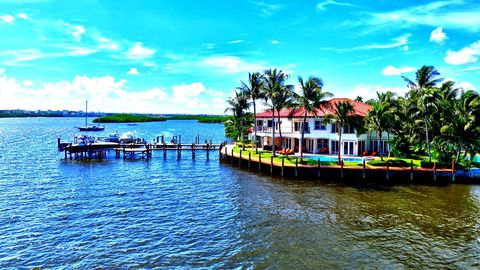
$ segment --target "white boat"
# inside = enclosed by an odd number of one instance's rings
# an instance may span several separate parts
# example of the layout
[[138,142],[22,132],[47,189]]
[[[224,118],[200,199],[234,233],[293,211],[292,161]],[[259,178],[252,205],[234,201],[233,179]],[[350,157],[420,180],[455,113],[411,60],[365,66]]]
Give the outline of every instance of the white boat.
[[135,141],[135,133],[133,132],[126,132],[122,134],[121,134],[119,138],[119,142],[122,143],[131,143]]

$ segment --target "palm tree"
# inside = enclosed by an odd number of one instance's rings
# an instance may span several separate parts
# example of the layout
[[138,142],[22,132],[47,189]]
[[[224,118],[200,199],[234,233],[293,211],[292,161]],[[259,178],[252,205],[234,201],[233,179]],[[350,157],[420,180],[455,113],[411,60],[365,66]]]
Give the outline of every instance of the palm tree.
[[404,76],[401,77],[407,82],[407,86],[412,89],[421,90],[434,87],[440,82],[444,79],[436,77],[440,75],[440,74],[437,69],[433,66],[429,66],[423,65],[416,73],[416,79],[417,80],[413,81]]
[[379,138],[379,151],[381,159],[382,161],[383,159],[383,152],[380,147],[382,146],[382,133],[386,127],[386,120],[387,120],[385,116],[387,112],[387,108],[383,104],[379,102],[372,105],[372,110],[370,110],[365,120],[367,129],[371,131],[376,131]]
[[253,141],[255,146],[255,150],[258,155],[258,145],[256,140],[257,136],[257,129],[256,124],[257,126],[256,113],[256,100],[263,97],[263,92],[262,92],[264,81],[263,82],[263,77],[259,72],[255,72],[253,73],[249,73],[249,77],[248,84],[247,84],[242,81],[242,86],[240,87],[244,93],[250,97],[252,101],[253,106],[254,126],[254,139]]
[[339,142],[338,163],[341,164],[341,155],[343,148],[342,135],[344,126],[349,125],[353,126],[357,126],[361,120],[359,116],[355,114],[354,108],[350,101],[346,100],[347,101],[339,101],[332,107],[333,113],[327,114],[324,119],[324,122],[328,124],[333,123],[336,125]]
[[328,102],[326,98],[333,96],[330,92],[322,92],[323,82],[320,78],[315,77],[311,77],[306,81],[304,82],[303,78],[299,76],[298,78],[300,85],[300,89],[301,93],[299,94],[293,93],[293,100],[292,109],[290,113],[291,118],[295,112],[300,109],[303,109],[303,121],[301,131],[301,138],[299,148],[300,158],[300,162],[304,161],[303,160],[303,146],[305,130],[307,119],[307,114],[312,114],[316,117],[318,110],[324,111],[322,110],[327,106]]
[[389,91],[386,92],[382,93],[377,92],[379,102],[384,109],[382,112],[382,119],[383,129],[387,134],[387,141],[389,146],[388,149],[388,157],[390,157],[390,132],[392,132],[395,126],[395,116],[396,110],[399,106],[398,101],[395,97],[395,93]]
[[238,128],[240,136],[240,140],[242,143],[244,149],[245,149],[244,136],[244,125],[246,121],[246,112],[249,108],[248,97],[243,91],[237,92],[235,89],[235,97],[230,98],[226,101],[230,106],[224,112],[231,111],[235,119],[234,124],[238,125],[237,129]]
[[431,91],[427,91],[427,89],[431,89],[435,87],[435,86],[444,79],[436,77],[441,74],[432,66],[422,66],[416,73],[416,80],[415,82],[403,76],[401,77],[407,82],[407,86],[411,88],[411,92],[419,93],[419,98],[416,104],[419,113],[418,117],[423,118],[423,123],[425,127],[425,134],[428,153],[429,158],[429,162],[431,162],[431,150],[429,136],[429,121],[430,109],[436,107],[436,100],[434,100],[435,96]]
[[284,108],[287,107],[291,100],[293,85],[285,85],[288,76],[280,70],[274,69],[270,69],[264,71],[264,83],[263,92],[266,105],[271,109],[272,113],[272,155],[275,156],[275,110],[278,115],[278,120],[280,139],[283,145],[283,139],[281,133],[280,111]]

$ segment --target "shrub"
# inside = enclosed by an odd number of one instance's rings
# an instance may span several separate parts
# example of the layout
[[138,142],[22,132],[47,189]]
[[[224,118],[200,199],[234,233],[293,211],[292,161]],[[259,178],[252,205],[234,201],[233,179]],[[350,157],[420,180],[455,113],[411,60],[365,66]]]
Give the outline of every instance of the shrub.
[[368,162],[369,165],[374,166],[387,166],[387,164],[391,167],[408,167],[409,165],[407,161],[403,160],[379,160],[375,159]]
[[[447,169],[451,168],[451,163],[447,162],[436,162],[436,168],[441,169],[439,168]],[[431,162],[424,160],[422,160],[421,163],[421,167],[424,168],[433,168],[435,162]]]

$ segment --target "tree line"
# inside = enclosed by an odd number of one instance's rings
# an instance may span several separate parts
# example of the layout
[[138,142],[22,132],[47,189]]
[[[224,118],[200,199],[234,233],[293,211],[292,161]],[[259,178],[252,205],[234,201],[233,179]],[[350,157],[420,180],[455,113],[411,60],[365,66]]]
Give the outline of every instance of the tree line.
[[[342,137],[343,127],[347,125],[354,126],[359,134],[368,130],[376,133],[382,146],[382,134],[386,133],[389,146],[388,155],[393,154],[400,157],[427,156],[430,163],[434,159],[444,162],[457,162],[469,155],[473,157],[480,152],[480,98],[478,93],[472,90],[464,90],[455,86],[453,81],[445,81],[439,77],[440,73],[432,66],[423,66],[417,71],[413,80],[403,77],[409,89],[403,98],[389,91],[383,93],[377,92],[377,98],[366,102],[373,106],[365,118],[356,115],[353,106],[349,101],[340,101],[329,108],[328,99],[334,95],[323,90],[323,82],[321,78],[312,76],[305,80],[298,76],[299,88],[296,93],[293,85],[287,83],[288,75],[281,70],[270,69],[260,72],[249,73],[247,82],[241,81],[241,85],[235,89],[235,95],[227,100],[229,106],[225,111],[232,111],[232,117],[227,124],[229,131],[236,130],[237,139],[245,145],[246,130],[253,121],[254,130],[254,141],[257,137],[256,118],[257,102],[262,101],[272,113],[272,141],[275,142],[275,127],[280,121],[280,114],[283,109],[290,109],[290,118],[296,113],[296,117],[302,117],[301,134],[299,153],[301,159],[303,158],[305,129],[308,113],[315,116],[326,107],[330,112],[322,117],[324,124],[334,123],[337,127],[340,148],[338,158],[340,163],[342,148]],[[281,126],[278,125],[279,138],[283,144]],[[275,144],[272,142],[272,155],[275,155]],[[249,111],[253,107],[253,120]],[[258,146],[258,142],[253,141],[254,146]]]

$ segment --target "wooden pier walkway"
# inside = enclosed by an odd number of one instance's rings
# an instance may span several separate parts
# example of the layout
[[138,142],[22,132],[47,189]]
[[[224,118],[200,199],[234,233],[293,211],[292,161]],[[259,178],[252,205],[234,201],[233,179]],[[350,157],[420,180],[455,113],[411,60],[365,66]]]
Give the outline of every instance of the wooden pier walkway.
[[195,159],[196,153],[198,151],[205,151],[208,160],[211,151],[218,151],[225,144],[170,144],[164,143],[142,144],[136,143],[124,144],[109,142],[99,142],[83,145],[63,144],[62,147],[65,159],[70,158],[70,159],[77,158],[87,158],[91,159],[100,158],[105,158],[110,151],[114,151],[116,157],[131,158],[139,157],[144,158],[151,158],[154,151],[163,151],[163,156],[166,157],[168,152],[173,151],[177,152],[177,157],[180,158],[182,154],[181,153],[185,151],[190,151],[192,154],[192,159]]

